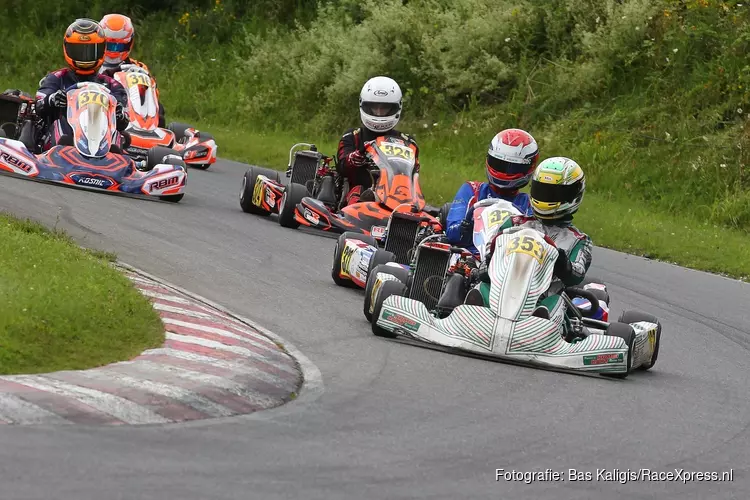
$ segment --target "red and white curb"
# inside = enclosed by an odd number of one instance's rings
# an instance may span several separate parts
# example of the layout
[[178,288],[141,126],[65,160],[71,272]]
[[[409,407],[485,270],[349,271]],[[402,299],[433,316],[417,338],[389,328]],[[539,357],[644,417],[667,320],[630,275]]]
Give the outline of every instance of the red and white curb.
[[18,375],[0,376],[0,424],[68,424],[123,425],[163,424],[242,415],[277,407],[295,398],[303,382],[303,373],[298,360],[256,327],[159,281],[128,267],[125,274],[145,296],[151,300],[165,327],[165,341],[161,348],[148,350],[132,360],[81,371],[65,371],[36,375]]

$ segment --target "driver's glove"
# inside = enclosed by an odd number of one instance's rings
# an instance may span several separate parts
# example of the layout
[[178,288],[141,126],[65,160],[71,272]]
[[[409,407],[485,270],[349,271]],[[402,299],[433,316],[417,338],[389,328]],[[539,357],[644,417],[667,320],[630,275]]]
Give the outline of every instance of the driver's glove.
[[348,164],[358,168],[363,166],[367,162],[365,157],[360,151],[356,150],[347,156],[347,162]]
[[48,96],[48,104],[50,107],[63,108],[67,108],[67,99],[66,94],[64,90],[59,90]]
[[554,275],[563,280],[569,277],[572,273],[572,265],[565,250],[558,247],[558,257],[555,263],[554,268]]
[[118,122],[122,122],[125,118],[124,111],[122,104],[118,102],[116,106],[115,115],[116,119]]

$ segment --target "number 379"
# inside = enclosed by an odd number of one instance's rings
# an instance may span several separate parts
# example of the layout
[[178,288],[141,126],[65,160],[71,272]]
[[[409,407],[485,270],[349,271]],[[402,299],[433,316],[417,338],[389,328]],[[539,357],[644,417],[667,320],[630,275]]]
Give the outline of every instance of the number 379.
[[530,255],[541,262],[541,261],[544,256],[544,250],[541,243],[529,236],[518,236],[511,239],[506,250],[506,254],[515,253],[524,253]]

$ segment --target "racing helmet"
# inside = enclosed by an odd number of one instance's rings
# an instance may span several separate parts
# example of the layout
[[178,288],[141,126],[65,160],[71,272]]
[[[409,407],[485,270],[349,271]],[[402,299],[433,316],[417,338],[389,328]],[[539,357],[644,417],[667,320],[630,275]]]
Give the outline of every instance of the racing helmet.
[[393,79],[383,76],[377,76],[367,81],[362,88],[359,100],[360,112],[362,124],[368,129],[376,133],[385,133],[394,128],[399,122],[402,109],[402,92],[398,84]]
[[536,168],[531,179],[530,200],[534,215],[543,222],[548,221],[552,222],[568,218],[577,211],[582,201],[585,190],[585,176],[583,170],[574,160],[564,157],[554,157],[543,160]]
[[129,17],[115,13],[104,15],[100,23],[104,30],[106,39],[105,58],[104,66],[112,68],[116,67],[128,58],[133,45],[134,31],[133,23]]
[[503,190],[517,190],[527,185],[537,164],[539,156],[539,150],[536,140],[528,133],[519,129],[506,129],[495,135],[490,143],[486,159],[486,170],[489,183],[496,188]]
[[78,18],[66,30],[63,42],[64,57],[68,65],[76,75],[91,75],[97,72],[104,62],[105,40],[104,31],[96,21],[85,18]]

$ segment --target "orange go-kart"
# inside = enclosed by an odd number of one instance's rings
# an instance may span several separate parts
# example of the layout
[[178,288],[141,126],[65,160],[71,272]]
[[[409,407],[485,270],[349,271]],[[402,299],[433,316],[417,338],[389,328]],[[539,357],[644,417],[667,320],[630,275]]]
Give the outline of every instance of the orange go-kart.
[[197,168],[206,169],[217,160],[217,145],[212,135],[195,129],[189,125],[173,122],[165,128],[159,127],[159,97],[154,78],[143,68],[136,65],[123,65],[122,70],[115,73],[114,78],[127,90],[129,103],[128,108],[130,124],[126,130],[126,138],[125,152],[138,161],[146,158],[148,150],[155,146],[162,146],[171,148],[178,152],[186,164]]
[[[334,233],[350,233],[396,254],[404,260],[420,238],[427,233],[442,232],[442,227],[437,217],[439,210],[427,206],[420,187],[415,158],[416,148],[396,137],[381,137],[364,145],[369,162],[369,171],[372,177],[372,188],[364,191],[358,203],[344,205],[349,183],[339,175],[331,163],[335,158],[322,155],[312,144],[297,144],[290,151],[290,163],[286,176],[290,178],[286,186],[282,181],[282,172],[250,166],[244,177],[240,195],[240,205],[245,212],[261,215],[278,214],[279,225],[291,228],[304,226]],[[294,149],[301,145],[310,149],[296,152],[294,163],[291,159]]]

